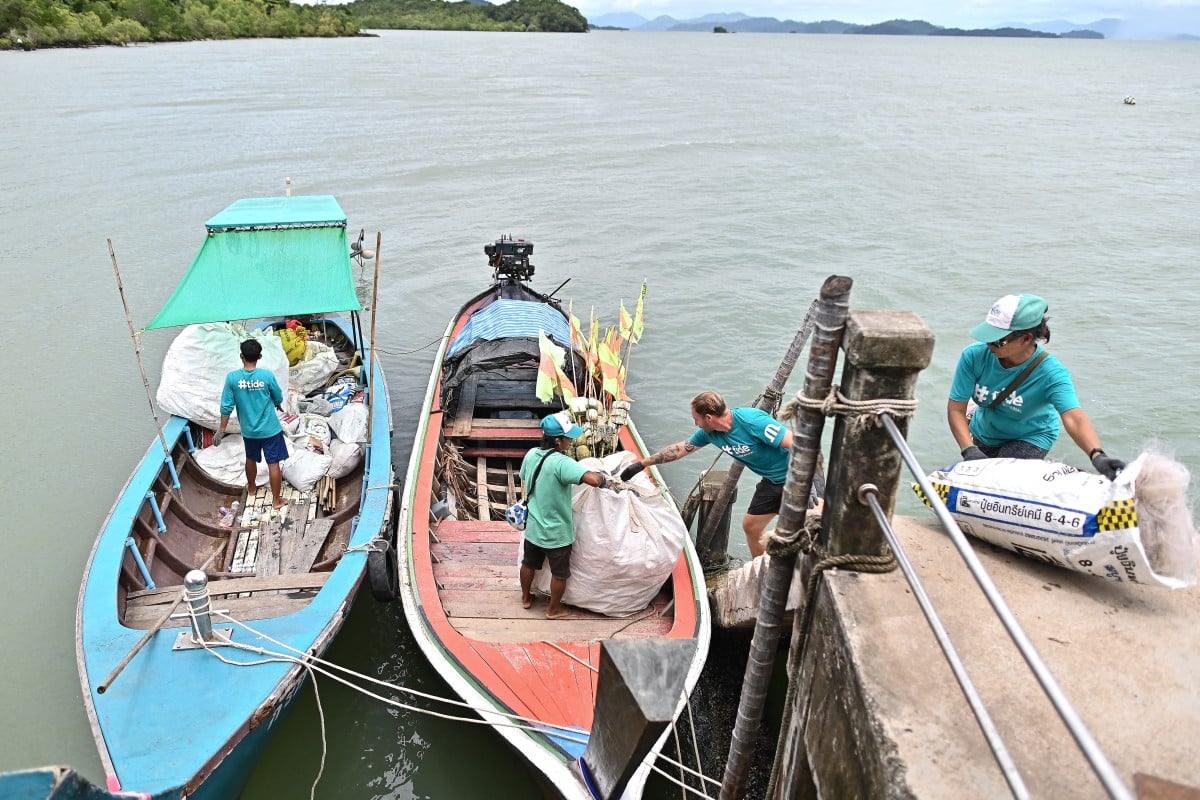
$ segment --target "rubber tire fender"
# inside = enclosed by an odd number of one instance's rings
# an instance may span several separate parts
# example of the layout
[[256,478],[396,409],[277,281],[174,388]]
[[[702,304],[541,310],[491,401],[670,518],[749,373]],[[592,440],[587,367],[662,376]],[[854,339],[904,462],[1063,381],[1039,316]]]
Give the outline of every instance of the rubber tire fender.
[[387,539],[377,538],[372,541],[373,549],[368,553],[367,562],[368,577],[372,594],[378,602],[391,602],[397,598],[399,587],[399,580],[397,556],[396,551]]

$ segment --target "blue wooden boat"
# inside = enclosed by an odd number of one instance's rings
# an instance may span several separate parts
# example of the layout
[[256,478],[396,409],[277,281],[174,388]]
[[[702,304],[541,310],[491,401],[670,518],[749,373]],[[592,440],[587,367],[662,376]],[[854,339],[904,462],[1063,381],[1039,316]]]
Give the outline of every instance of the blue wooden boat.
[[[389,401],[383,373],[362,333],[344,213],[333,197],[286,197],[240,200],[207,222],[204,242],[183,280],[148,329],[235,320],[273,331],[297,317],[315,337],[331,346],[341,362],[358,370],[370,421],[362,461],[348,474],[304,493],[284,486],[290,504],[283,519],[269,519],[270,493],[264,487],[255,492],[214,479],[197,464],[196,454],[212,436],[196,423],[174,415],[167,419],[119,495],[98,536],[86,568],[77,609],[77,658],[84,700],[110,792],[157,798],[236,798],[275,727],[306,679],[305,657],[323,655],[342,625],[366,573],[378,598],[392,597],[397,582],[394,545],[396,499],[391,462]],[[199,592],[194,570],[202,567],[211,604],[181,602],[186,579]],[[220,509],[235,502],[260,514],[222,527]],[[238,648],[246,645],[293,657],[275,660]]]

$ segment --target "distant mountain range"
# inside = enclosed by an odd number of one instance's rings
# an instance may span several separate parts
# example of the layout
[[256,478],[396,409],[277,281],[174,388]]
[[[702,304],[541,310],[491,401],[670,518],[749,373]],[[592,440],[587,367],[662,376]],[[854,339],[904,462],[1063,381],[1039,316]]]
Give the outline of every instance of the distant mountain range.
[[1200,13],[1195,20],[1188,18],[1128,20],[1106,18],[1083,24],[1060,20],[1037,22],[1012,22],[988,28],[966,30],[942,27],[920,20],[892,20],[872,25],[861,25],[834,20],[806,22],[768,17],[752,17],[739,12],[713,14],[681,20],[665,15],[650,19],[633,12],[603,14],[589,19],[590,26],[597,28],[613,28],[635,31],[711,32],[718,26],[729,32],[762,33],[821,33],[840,34],[851,33],[900,35],[1059,36],[1065,38],[1153,39],[1200,40]]

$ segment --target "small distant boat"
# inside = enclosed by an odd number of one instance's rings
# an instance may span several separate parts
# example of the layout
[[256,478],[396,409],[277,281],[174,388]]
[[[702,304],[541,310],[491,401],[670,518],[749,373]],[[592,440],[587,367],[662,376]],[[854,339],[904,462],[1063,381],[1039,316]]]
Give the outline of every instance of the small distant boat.
[[1125,105],[1136,105],[1136,99],[1132,96],[1126,96],[1123,101]]
[[[344,212],[332,196],[241,199],[207,222],[203,246],[150,329],[243,319],[259,331],[282,332],[295,318],[336,356],[338,368],[354,370],[363,392],[367,434],[357,440],[363,457],[343,476],[304,492],[284,484],[289,504],[282,518],[272,519],[270,491],[226,484],[197,464],[211,432],[182,416],[170,416],[123,488],[102,527],[86,566],[77,609],[77,659],[84,701],[110,793],[143,798],[234,798],[306,676],[305,658],[323,654],[341,628],[366,573],[381,600],[395,590],[394,531],[398,505],[391,465],[389,400],[383,372],[362,332]],[[285,660],[239,650],[229,642],[291,655]],[[237,501],[254,515],[231,519],[220,512]]]
[[[589,747],[615,729],[633,732],[633,714],[604,716],[600,676],[611,646],[668,650],[682,691],[672,692],[667,659],[648,658],[662,693],[656,701],[677,719],[698,679],[708,651],[711,620],[702,570],[686,530],[678,559],[645,610],[633,617],[612,617],[571,606],[568,618],[546,620],[544,604],[521,608],[517,558],[522,536],[505,522],[504,508],[515,501],[521,459],[541,442],[540,418],[564,408],[558,397],[550,401],[538,398],[539,331],[573,351],[567,318],[557,301],[530,288],[532,243],[505,238],[484,248],[494,272],[494,284],[464,304],[449,322],[429,382],[408,470],[400,533],[401,595],[411,630],[428,659],[459,696],[470,705],[565,798],[580,800],[599,796],[596,764],[586,762]],[[652,764],[670,734],[669,728],[624,751],[625,762],[610,766],[608,790],[628,799],[640,798]],[[631,419],[606,428],[617,441],[615,449],[644,457],[646,449]],[[581,369],[573,380],[580,396],[600,387],[583,385],[594,378]],[[671,497],[653,467],[649,472],[662,497]]]

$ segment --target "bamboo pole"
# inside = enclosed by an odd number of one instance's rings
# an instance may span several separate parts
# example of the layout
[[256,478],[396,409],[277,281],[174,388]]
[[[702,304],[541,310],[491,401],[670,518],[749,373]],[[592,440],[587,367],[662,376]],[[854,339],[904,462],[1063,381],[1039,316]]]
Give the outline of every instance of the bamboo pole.
[[374,375],[376,367],[376,353],[375,344],[377,312],[378,285],[381,255],[381,232],[377,231],[377,238],[374,259],[374,273],[372,291],[371,311],[372,317],[370,330],[369,357],[367,376],[367,383],[369,392],[368,401],[368,413],[367,444],[369,447],[372,441],[373,411],[375,392],[380,388],[374,385]]
[[107,239],[107,245],[113,267],[118,290],[121,300],[134,349],[136,359],[156,430],[157,436],[163,451],[164,458],[170,458],[170,451],[167,445],[152,394],[142,358],[138,338],[134,326],[124,290],[117,259],[111,239]]
[[[796,559],[794,549],[790,555],[771,555],[762,583],[759,609],[742,687],[738,710],[720,795],[720,800],[736,800],[742,796],[748,767],[753,756],[782,627],[782,620]],[[813,477],[816,470],[825,418],[820,410],[801,408],[794,422],[792,454],[775,536],[787,545],[794,544],[802,534]],[[806,397],[826,397],[832,383],[847,316],[851,278],[833,275],[825,280],[815,307],[815,330],[803,392]]]
[[[104,694],[113,682],[137,654],[164,625],[170,620],[176,609],[183,600],[185,596],[181,593],[165,614],[143,636],[115,667],[105,679],[98,685],[96,690],[98,694]],[[206,560],[198,569],[202,571],[206,570],[216,558],[228,546],[228,541],[224,541]]]

